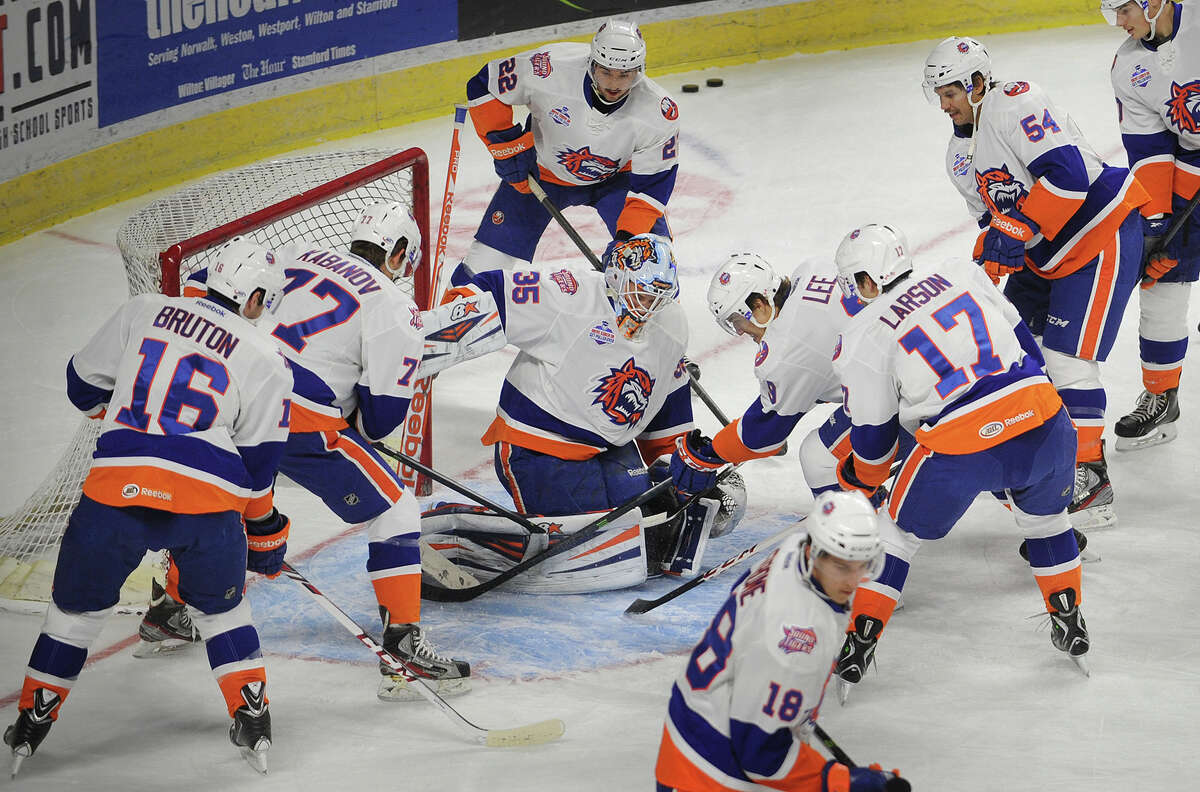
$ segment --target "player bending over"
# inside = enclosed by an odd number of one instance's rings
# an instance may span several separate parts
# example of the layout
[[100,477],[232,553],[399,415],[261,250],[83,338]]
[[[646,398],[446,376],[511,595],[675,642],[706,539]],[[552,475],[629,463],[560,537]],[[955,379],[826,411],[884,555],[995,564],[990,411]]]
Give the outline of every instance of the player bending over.
[[[367,569],[381,613],[384,647],[428,680],[443,697],[469,691],[470,664],[444,656],[435,649],[420,625],[420,517],[415,495],[405,489],[396,472],[371,446],[404,423],[424,348],[422,318],[411,298],[394,282],[411,275],[419,263],[422,234],[407,207],[395,202],[363,206],[351,231],[349,251],[335,251],[301,241],[280,250],[289,295],[270,332],[296,374],[290,432],[279,471],[318,497],[347,525],[365,524],[368,541]],[[381,663],[378,697],[389,702],[420,698],[406,680]]]
[[706,792],[712,790],[773,788],[798,792],[904,792],[911,787],[897,772],[883,772],[878,765],[851,768],[821,756],[809,742],[857,586],[878,573],[884,559],[874,509],[860,493],[825,492],[818,495],[810,514],[799,530],[738,581],[673,684],[655,772],[659,792]]
[[[510,269],[519,261],[529,262],[552,216],[528,190],[527,179],[536,178],[557,207],[585,205],[594,207],[616,241],[647,233],[670,236],[664,214],[676,180],[679,124],[679,105],[656,83],[645,76],[646,44],[636,23],[610,18],[600,27],[589,45],[569,42],[555,43],[488,63],[466,85],[472,124],[491,154],[501,182],[484,214],[465,262],[475,271]],[[530,113],[524,126],[514,123],[513,105],[527,106]]]
[[206,642],[209,662],[231,716],[230,739],[262,773],[272,738],[264,668],[249,603],[243,597],[246,569],[278,575],[288,526],[273,519],[272,486],[287,435],[292,373],[259,319],[278,309],[285,278],[272,252],[236,237],[217,252],[205,299],[148,294],[135,297],[122,307],[67,364],[67,395],[78,409],[103,422],[94,460],[62,539],[45,621],[30,658],[20,698],[18,719],[3,734],[14,755],[13,775],[47,736],[129,574],[137,567],[147,550],[170,550],[178,569],[178,587],[189,603],[190,619]]
[[[494,296],[507,340],[520,350],[505,377],[495,419],[481,440],[493,446],[496,473],[520,513],[570,518],[552,522],[566,534],[652,486],[646,463],[694,443],[689,383],[682,361],[688,334],[685,314],[675,298],[678,292],[675,259],[668,239],[642,234],[616,246],[602,273],[561,268],[528,268],[474,273],[464,263],[452,275],[454,301],[438,310],[457,310],[458,301]],[[673,521],[650,532],[648,555],[641,546],[642,532],[633,530],[635,517],[608,532],[610,554],[580,561],[578,575],[592,575],[591,590],[639,584],[649,571],[688,574],[697,568],[710,532],[730,529],[734,521],[715,498],[702,498]],[[519,543],[506,562],[497,551],[490,563],[483,552],[455,558],[461,564],[476,565],[470,571],[493,575],[537,549],[524,533],[502,538]],[[716,468],[676,481],[682,496],[713,489]],[[459,548],[474,545],[484,527],[474,522],[457,534]],[[679,507],[671,497],[661,511],[674,512]],[[448,531],[439,521],[437,532]],[[566,581],[574,575],[555,575]]]
[[1131,413],[1119,419],[1114,428],[1117,450],[1134,450],[1174,440],[1179,413],[1178,387],[1188,343],[1187,312],[1190,290],[1200,275],[1200,212],[1193,212],[1163,250],[1158,242],[1200,187],[1200,16],[1195,7],[1159,0],[1146,1],[1100,0],[1101,11],[1110,23],[1122,27],[1129,36],[1118,50],[1111,69],[1111,80],[1118,107],[1118,120],[1130,168],[1150,193],[1150,201],[1141,207],[1146,260],[1140,297],[1139,343],[1144,390]]
[[1138,209],[1151,199],[1144,187],[1127,169],[1105,165],[1083,137],[1071,117],[1036,84],[1020,80],[999,84],[992,79],[989,52],[977,40],[952,36],[938,44],[925,60],[924,87],[929,101],[938,103],[954,124],[946,159],[948,173],[982,228],[973,255],[997,284],[1006,275],[1004,291],[1041,344],[1048,372],[1077,430],[1076,472],[1070,513],[1077,528],[1116,524],[1102,438],[1107,397],[1101,381],[1099,363],[1109,357],[1125,306],[1142,273],[1142,220]]
[[1028,560],[1051,619],[1051,641],[1087,672],[1083,659],[1090,642],[1080,608],[1082,597],[1079,552],[1066,511],[1071,495],[1076,437],[1061,398],[1044,373],[1040,349],[1017,312],[976,265],[966,260],[914,267],[902,235],[888,226],[870,225],[849,232],[836,253],[840,282],[846,296],[856,295],[866,304],[843,334],[833,358],[843,386],[852,449],[837,471],[843,486],[869,494],[886,479],[902,430],[910,432],[918,443],[900,467],[879,527],[888,558],[880,577],[864,584],[855,600],[851,623],[836,670],[845,684],[859,682],[903,589],[910,564],[922,541],[945,537],[981,492],[1006,494],[1017,525],[1026,538]]

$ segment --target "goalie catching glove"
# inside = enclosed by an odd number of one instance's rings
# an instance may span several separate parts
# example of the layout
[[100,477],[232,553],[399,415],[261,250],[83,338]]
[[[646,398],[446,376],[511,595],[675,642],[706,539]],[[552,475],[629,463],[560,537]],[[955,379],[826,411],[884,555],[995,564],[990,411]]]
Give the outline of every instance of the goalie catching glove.
[[1025,216],[1020,210],[1014,208],[1006,214],[994,214],[981,239],[980,263],[994,283],[998,284],[1002,277],[1025,268],[1025,244],[1040,232],[1039,224]]
[[449,367],[504,347],[507,341],[495,300],[489,292],[465,288],[454,288],[447,293],[447,301],[432,310],[420,312],[420,320],[425,337],[424,351],[420,371],[422,377],[434,375]]
[[290,530],[290,520],[277,509],[273,508],[270,514],[262,519],[245,521],[248,544],[246,569],[273,578],[279,576],[287,549],[287,541]]
[[693,429],[689,434],[676,438],[675,449],[670,462],[670,474],[678,494],[685,497],[709,490],[715,485],[719,471],[727,462],[713,450],[712,442],[697,429]]

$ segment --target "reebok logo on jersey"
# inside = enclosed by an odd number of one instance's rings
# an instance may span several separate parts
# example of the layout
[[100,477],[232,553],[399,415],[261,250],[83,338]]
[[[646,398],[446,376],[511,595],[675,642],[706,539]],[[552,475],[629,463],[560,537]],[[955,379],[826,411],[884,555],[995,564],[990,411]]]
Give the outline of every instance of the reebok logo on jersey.
[[1168,110],[1167,115],[1171,122],[1182,132],[1200,133],[1200,80],[1194,80],[1183,85],[1173,82],[1171,86],[1171,96],[1165,104]]
[[817,635],[811,627],[784,626],[782,627],[784,636],[777,646],[786,654],[801,652],[810,655],[817,643]]
[[173,501],[173,497],[172,493],[162,491],[140,486],[134,483],[128,483],[122,487],[121,493],[123,498],[132,499],[143,496],[169,502]]

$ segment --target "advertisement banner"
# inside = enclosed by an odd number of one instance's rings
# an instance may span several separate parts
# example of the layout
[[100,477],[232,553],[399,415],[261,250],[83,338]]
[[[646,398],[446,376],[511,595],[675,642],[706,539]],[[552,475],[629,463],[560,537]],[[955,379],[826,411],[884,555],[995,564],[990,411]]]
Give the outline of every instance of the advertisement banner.
[[100,53],[98,71],[99,95],[99,123],[102,127],[188,101],[297,74],[407,49],[456,39],[457,4],[443,0],[96,0]]
[[463,41],[490,35],[594,18],[622,15],[627,12],[693,4],[705,0],[589,0],[577,3],[566,0],[522,0],[518,2],[497,2],[493,0],[458,0],[459,13],[458,17],[459,39]]
[[28,168],[26,163],[58,146],[62,141],[95,131],[97,114],[96,59],[94,24],[90,0],[0,0],[0,164],[0,181]]

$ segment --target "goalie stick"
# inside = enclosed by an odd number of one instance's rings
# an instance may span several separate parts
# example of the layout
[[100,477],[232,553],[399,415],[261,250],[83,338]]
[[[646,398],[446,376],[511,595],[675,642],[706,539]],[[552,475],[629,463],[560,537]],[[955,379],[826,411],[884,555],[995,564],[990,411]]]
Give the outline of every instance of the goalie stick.
[[[829,752],[834,760],[850,769],[858,766],[849,756],[818,723],[813,722],[813,733]],[[911,783],[896,774],[885,782],[884,792],[911,792]]]
[[513,747],[543,744],[559,739],[565,732],[565,725],[562,720],[555,718],[531,724],[503,729],[485,729],[468,721],[435,692],[409,666],[386,650],[346,613],[334,603],[301,573],[285,561],[282,566],[282,572],[309,592],[319,604],[360,641],[372,651],[395,673],[403,676],[412,683],[415,690],[444,714],[465,734],[474,742],[490,747]]
[[[537,180],[531,175],[526,182],[532,193],[552,216],[585,256],[596,271],[603,272],[604,268],[603,264],[546,193]],[[686,366],[691,389],[710,410],[722,426],[728,425],[729,420],[699,383],[695,372]]]
[[[743,550],[734,556],[678,586],[662,596],[652,600],[638,598],[625,609],[624,613],[634,615],[643,614],[682,595],[707,581],[720,575],[747,558],[780,542],[795,530],[795,524],[778,533]],[[801,520],[806,519],[806,514]]]

